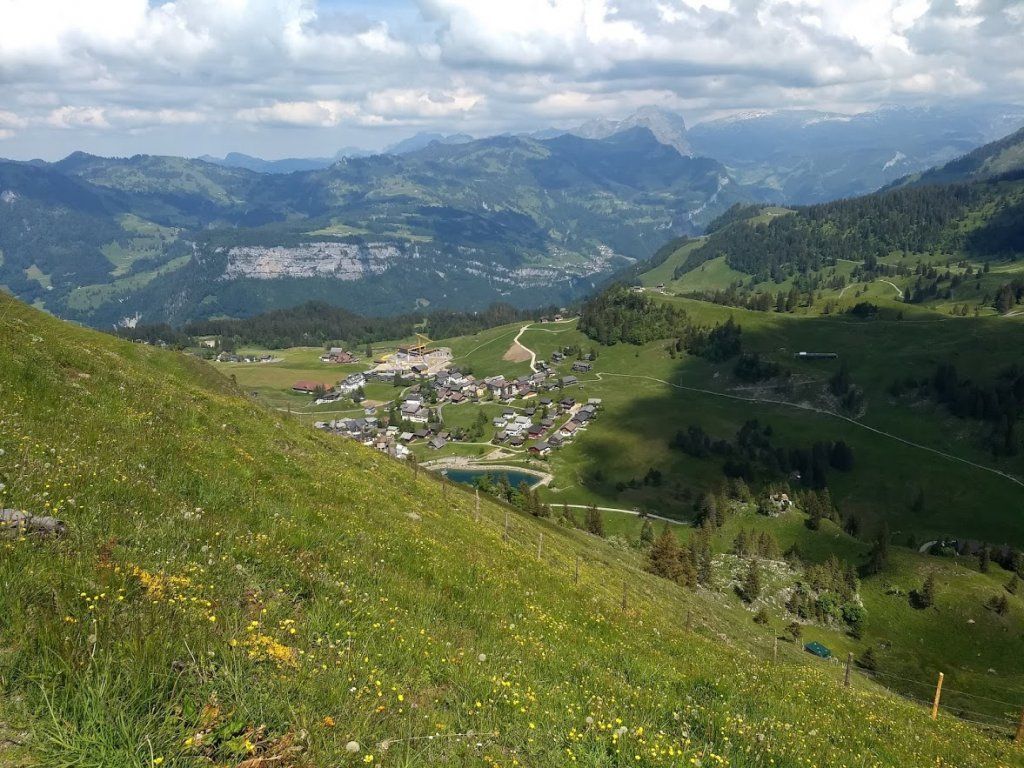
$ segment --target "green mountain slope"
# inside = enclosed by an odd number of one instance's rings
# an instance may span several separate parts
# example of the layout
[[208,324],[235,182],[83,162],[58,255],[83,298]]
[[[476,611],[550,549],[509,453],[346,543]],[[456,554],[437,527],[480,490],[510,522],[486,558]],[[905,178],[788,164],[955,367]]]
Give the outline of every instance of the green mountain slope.
[[[42,301],[49,311],[101,326],[138,314],[146,321],[181,321],[218,315],[247,315],[312,299],[341,303],[356,311],[379,314],[413,310],[425,305],[477,309],[499,299],[525,306],[569,302],[630,261],[650,256],[667,236],[692,234],[734,202],[751,199],[714,159],[683,157],[641,128],[597,141],[567,135],[544,141],[520,137],[500,137],[457,144],[435,143],[409,154],[349,158],[323,169],[285,174],[265,174],[176,157],[103,158],[77,153],[53,165],[4,164],[0,192],[13,199],[12,209],[32,205],[53,219],[69,207],[54,190],[24,181],[29,172],[57,180],[99,203],[93,214],[79,205],[64,221],[59,238],[69,256],[94,259],[93,269],[78,276],[60,265],[42,272],[59,276],[50,290],[23,272],[36,257],[28,245],[33,221],[14,211],[7,219],[6,264],[0,264],[0,280],[23,298]],[[124,235],[116,218],[127,216],[176,231],[176,252],[166,248],[135,271],[147,277],[128,284],[104,267],[97,252]],[[185,254],[196,257],[172,270],[151,275],[155,268]]]
[[[846,690],[839,670],[784,647],[773,665],[769,640],[753,632],[749,617],[636,570],[630,555],[514,514],[508,542],[502,539],[505,511],[485,501],[477,522],[472,499],[353,443],[334,441],[246,402],[213,370],[194,360],[74,328],[0,296],[0,450],[2,506],[55,513],[68,523],[68,535],[57,539],[5,538],[0,559],[0,727],[24,733],[25,763],[86,766],[311,765],[649,765],[828,766],[1020,765],[1020,751],[945,716],[933,724],[925,710],[862,682]],[[579,585],[572,578],[577,556],[583,558]],[[0,765],[17,756],[0,745]]]
[[919,174],[910,176],[898,183],[902,185],[910,184],[919,185],[970,181],[1019,173],[1024,170],[1024,128],[995,142],[990,143],[968,153],[961,157],[946,164]]

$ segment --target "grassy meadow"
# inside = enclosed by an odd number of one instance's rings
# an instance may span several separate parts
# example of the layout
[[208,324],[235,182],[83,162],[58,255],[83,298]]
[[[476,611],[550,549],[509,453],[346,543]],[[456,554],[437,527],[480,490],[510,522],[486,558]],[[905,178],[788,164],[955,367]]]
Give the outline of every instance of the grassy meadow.
[[359,446],[318,434],[280,412],[263,409],[203,362],[63,324],[0,296],[0,339],[6,364],[0,369],[0,501],[6,506],[59,515],[69,526],[62,538],[8,537],[0,542],[0,702],[0,733],[18,733],[17,744],[0,744],[0,765],[159,766],[532,765],[934,766],[1022,765],[1022,753],[1006,740],[945,714],[933,723],[925,709],[859,677],[844,690],[841,667],[814,659],[785,641],[773,662],[771,634],[751,623],[749,613],[708,594],[689,592],[641,571],[642,558],[582,534],[513,513],[507,542],[501,533],[506,511],[485,500],[477,521],[471,496]]

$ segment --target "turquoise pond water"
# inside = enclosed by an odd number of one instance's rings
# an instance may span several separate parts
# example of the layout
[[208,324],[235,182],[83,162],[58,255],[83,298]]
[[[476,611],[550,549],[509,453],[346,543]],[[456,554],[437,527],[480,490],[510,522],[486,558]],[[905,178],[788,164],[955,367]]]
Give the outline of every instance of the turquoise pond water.
[[534,474],[522,471],[499,469],[457,469],[451,468],[443,471],[447,478],[451,481],[474,486],[476,479],[488,475],[493,483],[500,482],[501,476],[507,476],[512,487],[518,487],[520,483],[525,482],[531,487],[542,478]]

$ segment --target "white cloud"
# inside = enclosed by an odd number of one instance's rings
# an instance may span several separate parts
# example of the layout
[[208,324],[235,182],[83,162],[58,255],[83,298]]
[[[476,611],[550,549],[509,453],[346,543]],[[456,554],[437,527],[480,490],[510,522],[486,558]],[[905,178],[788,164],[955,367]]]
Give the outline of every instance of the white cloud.
[[[0,0],[0,130],[11,133],[5,148],[23,139],[26,152],[54,152],[77,135],[92,140],[174,130],[187,153],[189,145],[212,141],[227,145],[241,124],[249,136],[265,136],[262,152],[275,156],[290,127],[315,131],[320,146],[307,148],[309,138],[293,140],[301,151],[326,152],[375,126],[387,136],[369,142],[378,146],[409,125],[479,132],[525,129],[603,115],[615,117],[647,102],[682,109],[689,117],[788,105],[854,109],[891,101],[940,101],[950,96],[1018,100],[1024,71],[1024,3],[1019,0],[497,0],[406,0],[406,6],[315,0]],[[64,137],[48,147],[46,130]]]

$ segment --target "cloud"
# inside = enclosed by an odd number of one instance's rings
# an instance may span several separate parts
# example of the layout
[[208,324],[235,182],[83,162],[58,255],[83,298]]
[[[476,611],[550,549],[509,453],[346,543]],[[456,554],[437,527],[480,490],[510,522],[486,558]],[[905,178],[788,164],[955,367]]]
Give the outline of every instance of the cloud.
[[940,102],[950,97],[1017,101],[1024,81],[1024,2],[1007,0],[515,0],[401,0],[375,4],[360,0],[20,0],[0,0],[0,129],[8,135],[4,148],[21,146],[23,153],[53,154],[74,140],[115,147],[119,139],[137,151],[147,151],[146,136],[166,151],[188,152],[191,146],[234,148],[241,126],[249,148],[274,157],[288,151],[322,152],[359,139],[379,147],[410,126],[481,133],[535,128],[599,116],[616,117],[651,102],[682,110],[689,119],[739,110],[796,106],[857,110],[888,102]]

